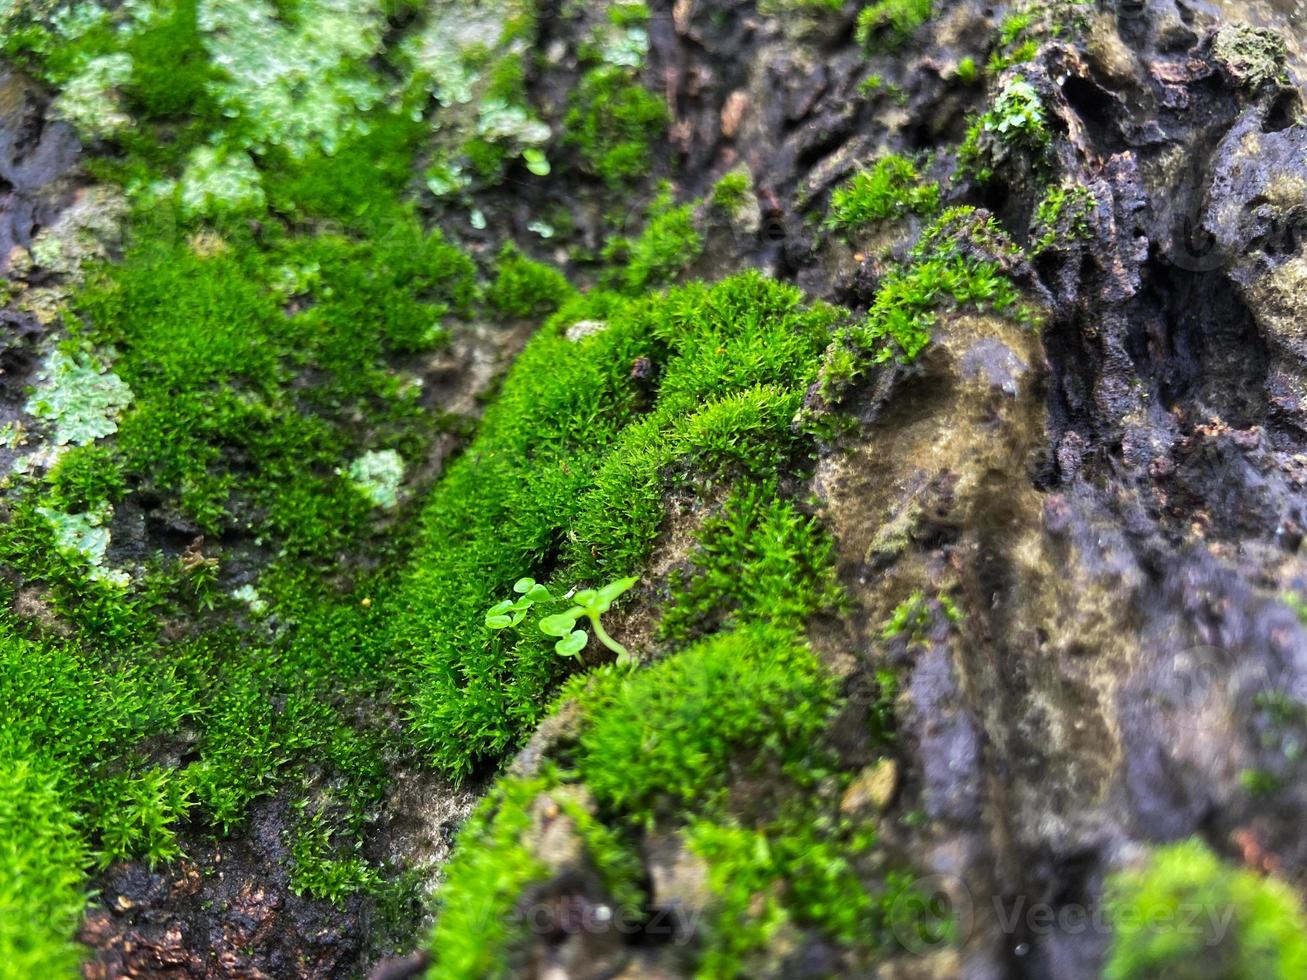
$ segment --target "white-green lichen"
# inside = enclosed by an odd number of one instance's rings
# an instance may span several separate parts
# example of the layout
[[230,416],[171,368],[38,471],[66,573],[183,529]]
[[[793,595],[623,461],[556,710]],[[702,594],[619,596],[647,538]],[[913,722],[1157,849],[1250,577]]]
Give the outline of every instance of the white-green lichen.
[[65,554],[78,556],[89,565],[92,578],[123,588],[130,583],[130,576],[124,571],[105,566],[105,559],[110,539],[110,532],[107,525],[112,515],[112,509],[106,505],[99,510],[80,514],[71,514],[53,508],[43,507],[37,508],[38,513],[47,521],[53,531],[57,549]]
[[225,151],[206,146],[198,148],[191,154],[179,184],[180,203],[184,212],[191,217],[227,213],[259,212],[266,202],[260,175],[248,153],[239,150]]
[[115,53],[93,58],[65,84],[52,106],[52,115],[69,123],[86,139],[103,139],[120,131],[130,123],[129,116],[121,109],[119,88],[130,80],[132,72],[132,58],[124,53]]
[[398,504],[400,486],[404,473],[404,461],[394,449],[368,452],[352,462],[347,471],[348,480],[375,506],[390,510]]
[[126,383],[107,369],[92,355],[84,353],[69,355],[57,349],[51,353],[38,377],[40,383],[25,406],[25,411],[52,424],[54,445],[84,445],[115,432],[117,416],[132,402],[132,392]]
[[519,28],[530,11],[518,0],[493,0],[484,4],[447,3],[437,4],[425,26],[402,45],[398,54],[411,72],[411,85],[433,97],[441,108],[432,120],[437,138],[436,152],[426,175],[427,186],[435,196],[449,196],[470,187],[477,180],[461,155],[466,141],[475,138],[502,148],[506,159],[522,157],[533,174],[547,175],[550,164],[540,148],[551,139],[551,129],[536,116],[524,99],[519,102],[508,93],[490,91],[498,65],[528,57],[528,39]]
[[387,92],[376,74],[367,67],[367,60],[381,51],[386,22],[382,6],[369,0],[302,0],[297,7],[294,27],[278,18],[274,5],[256,0],[208,0],[200,6],[199,22],[214,64],[228,75],[215,89],[227,116],[240,119],[244,145],[257,153],[277,146],[295,158],[302,158],[317,149],[332,153],[346,137],[363,129],[362,114],[380,102]]

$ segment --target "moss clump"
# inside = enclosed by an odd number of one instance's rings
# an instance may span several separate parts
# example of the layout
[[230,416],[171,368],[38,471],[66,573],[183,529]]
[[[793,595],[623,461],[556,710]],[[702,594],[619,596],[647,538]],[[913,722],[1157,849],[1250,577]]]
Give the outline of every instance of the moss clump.
[[928,215],[938,210],[940,202],[939,186],[933,182],[922,182],[920,173],[912,161],[899,155],[888,155],[877,160],[870,168],[861,170],[832,193],[830,211],[826,222],[827,227],[852,232],[873,223],[903,217],[909,214]]
[[675,576],[673,597],[660,626],[663,636],[683,639],[693,631],[743,621],[766,622],[781,628],[800,629],[812,615],[838,608],[844,598],[835,576],[831,542],[814,519],[802,516],[790,502],[776,497],[772,488],[764,485],[745,485],[728,500],[720,516],[706,520],[699,533],[699,545],[692,556],[693,570]]
[[845,947],[885,949],[917,936],[937,945],[951,938],[954,925],[949,917],[933,914],[914,898],[907,875],[891,873],[876,892],[869,891],[854,870],[853,861],[870,849],[874,834],[832,838],[804,825],[789,827],[785,833],[703,821],[692,824],[687,833],[690,849],[708,863],[708,886],[714,897],[712,913],[704,929],[706,942],[694,976],[704,978],[756,976],[766,964],[768,950],[786,933],[812,929]]
[[[1138,980],[1160,976],[1182,980],[1205,980],[1209,978],[1292,978],[1307,975],[1307,925],[1298,896],[1285,884],[1247,870],[1228,867],[1199,840],[1193,839],[1156,850],[1147,868],[1119,873],[1106,883],[1107,908],[1115,924],[1112,944],[1103,973],[1107,980]],[[1180,922],[1196,923],[1203,929],[1177,928]]]
[[1041,165],[1051,143],[1051,136],[1041,98],[1032,85],[1018,74],[1005,80],[989,108],[971,126],[957,156],[961,172],[973,176],[982,183],[990,181],[997,165],[1014,153],[1024,153],[1037,166]]
[[754,193],[752,176],[747,168],[739,168],[724,175],[714,184],[710,198],[711,204],[729,215],[734,215],[749,203]]
[[569,299],[575,296],[575,291],[562,273],[550,266],[526,258],[513,245],[505,245],[500,253],[495,281],[488,290],[486,298],[493,307],[510,316],[521,318],[544,317],[553,313]]
[[947,306],[985,310],[1024,318],[1025,312],[1018,307],[1020,294],[1004,271],[1004,263],[1018,251],[991,219],[978,220],[976,209],[964,207],[947,210],[924,231],[908,262],[895,268],[886,276],[862,322],[846,331],[828,351],[820,382],[823,397],[837,400],[841,392],[871,365],[890,362],[911,363],[929,343],[938,311]]
[[783,730],[786,736],[772,761],[783,767],[808,756],[810,742],[826,728],[835,700],[834,684],[805,645],[796,643],[787,631],[756,627],[709,639],[688,649],[651,670],[630,675],[607,671],[594,676],[579,697],[586,717],[575,759],[586,784],[601,802],[640,822],[652,819],[656,813],[691,806],[699,812],[712,811],[712,794],[725,788],[733,760],[742,749],[765,744],[771,734]]
[[459,849],[445,871],[449,883],[441,894],[440,916],[432,942],[437,954],[428,978],[464,978],[506,976],[509,972],[508,952],[528,934],[525,920],[513,915],[528,885],[548,878],[548,867],[528,847],[525,840],[532,824],[531,806],[539,794],[551,787],[548,779],[524,780],[508,779],[500,782],[459,832]]
[[1211,47],[1212,55],[1240,84],[1250,88],[1257,88],[1269,83],[1281,82],[1287,79],[1285,68],[1287,53],[1285,39],[1275,31],[1257,29],[1245,24],[1229,24],[1221,27],[1214,36]]
[[631,69],[623,66],[601,64],[586,71],[569,100],[569,109],[564,120],[565,141],[576,147],[584,168],[614,187],[648,174],[651,163],[651,146],[665,131],[668,121],[668,111],[662,100],[642,87]]
[[50,487],[50,504],[61,510],[75,512],[95,510],[118,501],[127,490],[120,462],[108,448],[94,444],[68,449],[46,476]]
[[[796,291],[751,274],[708,287],[699,285],[632,300],[598,292],[572,301],[534,337],[513,368],[475,443],[449,472],[425,509],[415,561],[395,602],[395,632],[388,646],[412,666],[415,730],[439,767],[458,777],[468,772],[475,760],[499,757],[540,717],[544,697],[566,668],[544,635],[495,633],[484,626],[484,613],[517,578],[553,568],[552,593],[581,584],[598,585],[634,571],[646,558],[659,530],[665,483],[677,464],[694,472],[713,471],[741,457],[763,467],[768,455],[750,455],[759,435],[787,439],[796,396],[809,384],[837,313],[827,307],[804,308]],[[739,398],[786,406],[782,412],[730,411]],[[577,342],[566,339],[567,328],[584,319],[602,327]]]
[[859,44],[871,51],[891,52],[896,50],[909,40],[920,26],[931,18],[934,0],[878,0],[858,13],[855,28],[855,38]]
[[670,283],[686,269],[703,251],[703,238],[696,223],[696,210],[693,204],[673,205],[670,193],[664,193],[652,204],[645,227],[635,239],[613,237],[605,244],[604,259],[615,269],[609,278],[616,285],[633,294]]
[[199,0],[164,0],[158,4],[148,25],[132,35],[125,45],[132,62],[132,73],[125,90],[132,108],[147,118],[168,120],[184,117],[188,125],[215,121],[219,111],[217,104],[211,93],[221,78],[221,71],[211,62],[199,29]]
[[989,70],[996,75],[1012,66],[1033,60],[1038,52],[1040,44],[1050,39],[1081,36],[1088,28],[1087,14],[1093,9],[1091,0],[1020,0],[1006,15],[1000,24],[994,50],[988,64]]
[[1064,248],[1075,242],[1089,240],[1094,234],[1090,223],[1097,206],[1096,198],[1087,188],[1076,185],[1059,185],[1049,189],[1037,208],[1032,224],[1032,240],[1030,251],[1033,256],[1060,247]]
[[[236,240],[215,254],[197,254],[188,244],[141,232],[122,263],[106,271],[80,301],[97,343],[122,350],[121,373],[140,393],[132,410],[121,419],[118,445],[125,473],[176,499],[205,531],[215,532],[230,521],[233,506],[254,505],[267,514],[269,525],[293,542],[291,549],[325,554],[340,541],[339,530],[356,522],[345,499],[327,489],[342,479],[335,471],[348,446],[339,416],[354,409],[397,426],[417,408],[382,360],[385,353],[413,351],[439,342],[441,316],[470,302],[473,271],[470,261],[436,234],[424,236],[411,221],[394,227],[389,238],[359,244],[334,235],[289,243],[269,255]],[[316,297],[318,301],[294,317],[284,315],[276,293]],[[298,373],[320,364],[328,374],[302,395],[291,384]]]

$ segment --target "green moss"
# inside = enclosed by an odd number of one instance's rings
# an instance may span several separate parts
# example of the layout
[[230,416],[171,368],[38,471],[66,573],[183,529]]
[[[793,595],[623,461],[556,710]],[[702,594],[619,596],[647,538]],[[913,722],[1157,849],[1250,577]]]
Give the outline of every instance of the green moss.
[[855,27],[855,38],[860,45],[872,51],[895,51],[909,40],[920,26],[930,19],[933,9],[933,0],[879,0],[859,12]]
[[915,214],[928,215],[938,210],[940,201],[938,184],[931,182],[922,182],[920,173],[911,160],[897,155],[888,155],[877,160],[870,168],[861,170],[832,193],[830,212],[826,221],[827,227],[852,232],[873,223]]
[[[1298,896],[1284,883],[1260,877],[1253,871],[1226,866],[1201,841],[1194,839],[1158,849],[1146,868],[1118,873],[1106,885],[1107,908],[1114,922],[1114,934],[1103,975],[1110,980],[1137,980],[1160,976],[1182,980],[1206,978],[1293,978],[1307,974],[1307,926]],[[1191,923],[1187,928],[1176,928],[1180,922]]]
[[995,166],[1013,152],[1027,155],[1037,167],[1041,165],[1052,141],[1042,101],[1032,85],[1019,75],[1014,75],[1005,80],[989,107],[970,127],[958,155],[961,172],[973,176],[984,184],[993,178]]
[[1034,59],[1042,43],[1058,38],[1083,36],[1088,29],[1087,13],[1092,9],[1092,3],[1087,0],[1019,0],[1000,23],[994,50],[987,67],[995,76],[1013,65],[1025,63]]
[[446,872],[449,884],[442,892],[438,923],[432,942],[436,954],[428,978],[506,977],[509,971],[508,950],[528,935],[526,920],[514,914],[527,885],[548,879],[548,867],[528,847],[525,840],[532,823],[531,806],[539,794],[548,790],[553,780],[544,778],[532,780],[509,779],[500,782],[459,832],[459,847]]
[[1034,256],[1056,248],[1066,248],[1072,243],[1092,239],[1093,233],[1090,222],[1097,207],[1097,202],[1093,194],[1085,187],[1065,184],[1052,187],[1038,205],[1032,224],[1032,243],[1029,250]]
[[102,505],[117,502],[127,490],[120,463],[109,448],[91,445],[69,449],[46,476],[50,486],[50,501],[53,506],[64,511],[77,512],[99,509]]
[[[835,399],[872,364],[913,361],[929,343],[938,310],[949,307],[968,308],[1025,318],[1026,312],[1018,306],[1020,294],[1004,272],[1002,261],[1015,254],[1016,249],[991,219],[977,221],[975,208],[950,208],[924,231],[908,262],[895,268],[886,276],[862,322],[845,332],[828,353],[819,382],[825,398]],[[988,251],[996,260],[979,257]]]
[[835,702],[835,685],[807,648],[784,630],[756,627],[704,640],[650,670],[630,675],[607,671],[597,674],[579,695],[586,717],[575,758],[581,776],[600,802],[637,822],[690,805],[699,812],[712,809],[712,795],[725,789],[736,754],[759,745],[773,764],[796,766],[813,752],[810,743],[825,729]]
[[514,950],[530,936],[531,910],[521,903],[530,886],[547,882],[550,868],[531,850],[532,829],[540,819],[536,808],[545,805],[569,818],[582,844],[585,859],[594,867],[624,915],[637,913],[642,907],[639,863],[634,853],[612,831],[593,817],[571,789],[560,786],[557,774],[548,772],[535,779],[508,778],[498,784],[460,831],[458,851],[447,869],[447,884],[440,894],[439,917],[432,941],[435,956],[427,975],[432,980],[467,980],[510,975]]
[[606,261],[618,267],[613,277],[627,292],[636,293],[672,282],[700,255],[703,247],[703,238],[696,224],[694,204],[672,206],[669,198],[663,197],[652,207],[646,226],[636,239],[614,238],[606,244],[604,255]]
[[814,519],[801,516],[790,502],[777,498],[767,484],[744,485],[728,500],[721,515],[705,521],[698,535],[698,546],[691,557],[692,570],[673,577],[673,596],[661,623],[661,633],[668,638],[684,638],[694,631],[751,622],[762,622],[789,629],[802,629],[809,616],[839,608],[844,597],[835,576],[832,543]]
[[917,933],[936,945],[949,940],[954,924],[913,899],[908,877],[892,873],[878,892],[872,894],[855,873],[853,862],[867,850],[875,836],[848,839],[823,834],[811,825],[799,824],[758,829],[700,821],[690,826],[687,835],[691,849],[708,863],[708,886],[714,897],[695,976],[704,978],[757,976],[785,931],[811,930],[844,947],[869,951],[894,947]]
[[510,316],[521,318],[545,317],[553,313],[569,299],[575,296],[575,291],[562,274],[552,267],[526,258],[513,245],[505,245],[499,256],[496,278],[486,296],[492,306]]
[[0,745],[0,974],[14,978],[76,976],[82,952],[72,939],[80,920],[85,896],[83,874],[88,858],[73,816],[65,806],[56,780],[25,758],[15,757],[12,744]]
[[[415,730],[438,766],[459,777],[478,759],[499,757],[540,717],[543,699],[566,667],[543,636],[498,634],[484,628],[484,614],[517,578],[553,569],[554,592],[580,585],[598,585],[636,570],[648,556],[661,522],[664,473],[678,458],[700,470],[729,463],[733,427],[758,418],[756,410],[718,415],[711,425],[696,429],[692,418],[762,385],[797,391],[809,384],[835,314],[827,308],[803,309],[798,292],[752,274],[711,286],[696,285],[633,301],[598,292],[570,302],[535,336],[518,360],[470,449],[450,470],[426,507],[414,564],[394,602],[392,650],[413,666]],[[566,328],[584,319],[603,326],[576,343],[565,338]],[[778,412],[767,425],[789,425]]]
[[668,121],[667,109],[662,100],[642,87],[629,68],[604,64],[587,70],[569,99],[569,108],[564,120],[565,141],[577,149],[583,167],[614,187],[647,174],[651,166],[651,146],[665,131]]
[[199,0],[165,0],[157,4],[150,25],[135,33],[127,42],[125,48],[132,61],[132,73],[126,91],[133,107],[148,118],[157,119],[187,118],[188,122],[215,121],[219,110],[210,92],[222,74],[210,61],[199,30],[198,14]]
[[752,201],[754,193],[752,175],[747,168],[742,167],[724,174],[714,185],[709,199],[712,205],[729,215],[733,216]]
[[1251,88],[1257,88],[1268,83],[1282,82],[1287,79],[1285,68],[1287,53],[1284,37],[1272,30],[1261,30],[1241,23],[1223,25],[1212,39],[1212,54],[1239,83]]

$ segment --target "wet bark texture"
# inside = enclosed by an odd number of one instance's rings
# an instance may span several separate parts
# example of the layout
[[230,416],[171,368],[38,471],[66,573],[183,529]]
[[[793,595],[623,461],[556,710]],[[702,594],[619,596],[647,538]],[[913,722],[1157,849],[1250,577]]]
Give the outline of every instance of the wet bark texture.
[[[910,830],[886,820],[891,845],[931,872],[962,912],[960,951],[915,959],[895,976],[1096,977],[1108,938],[1100,932],[1006,928],[996,911],[1017,902],[1092,907],[1107,875],[1147,845],[1199,833],[1228,856],[1272,865],[1293,882],[1307,874],[1307,839],[1299,832],[1307,785],[1284,741],[1307,733],[1273,726],[1268,706],[1277,695],[1307,696],[1307,628],[1284,597],[1307,593],[1307,250],[1307,129],[1296,84],[1251,84],[1217,54],[1220,16],[1246,17],[1285,31],[1290,77],[1300,78],[1302,24],[1272,7],[1222,12],[1173,0],[1091,13],[1087,32],[1047,42],[1021,71],[1045,101],[1053,136],[1051,174],[1010,159],[987,187],[946,180],[967,116],[983,109],[984,87],[959,85],[945,69],[967,55],[984,64],[1001,10],[976,3],[947,4],[899,53],[872,58],[887,84],[879,96],[855,94],[868,66],[846,15],[803,30],[731,0],[654,3],[651,62],[675,112],[666,152],[680,193],[697,196],[739,161],[753,171],[763,220],[757,231],[716,228],[694,273],[711,276],[743,259],[830,301],[865,307],[886,269],[816,229],[829,189],[880,151],[940,150],[933,167],[952,201],[982,204],[1024,245],[1044,185],[1066,180],[1094,195],[1089,238],[1012,265],[1012,278],[1044,307],[1038,329],[978,316],[942,315],[932,345],[912,367],[880,369],[847,402],[858,424],[825,449],[813,481],[855,611],[814,638],[854,678],[873,673],[881,623],[909,591],[962,594],[962,637],[937,618],[925,644],[896,641],[891,651],[908,675],[897,813],[921,809],[929,819]],[[367,969],[369,920],[356,905],[338,909],[296,898],[287,887],[280,834],[288,819],[275,800],[261,804],[245,829],[198,862],[223,867],[221,880],[202,880],[190,866],[153,873],[133,864],[110,869],[84,932],[95,976],[347,976]],[[54,224],[90,192],[74,178],[78,146],[64,125],[43,122],[44,97],[19,78],[0,78],[0,256]],[[566,960],[568,977],[679,970],[676,948],[535,950],[531,970]],[[2,313],[0,423],[16,416],[33,373],[38,319]],[[466,808],[396,792],[395,825],[440,810],[450,832]],[[1277,775],[1279,789],[1253,797],[1239,779],[1250,768]],[[489,193],[483,210],[513,224],[512,187]],[[676,849],[649,855],[651,880],[674,880]],[[421,968],[416,958],[378,967],[392,977]]]

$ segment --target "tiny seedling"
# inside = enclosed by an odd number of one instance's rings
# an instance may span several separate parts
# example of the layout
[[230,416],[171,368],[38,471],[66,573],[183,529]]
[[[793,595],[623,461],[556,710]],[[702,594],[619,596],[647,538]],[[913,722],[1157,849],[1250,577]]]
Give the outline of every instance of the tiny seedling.
[[582,616],[589,618],[597,640],[617,654],[619,664],[629,663],[633,660],[625,647],[611,638],[604,629],[600,620],[601,615],[608,611],[613,601],[631,588],[639,580],[635,577],[627,577],[613,582],[599,589],[586,589],[578,591],[572,598],[576,604],[564,612],[543,618],[538,625],[544,634],[560,638],[554,647],[559,654],[567,656],[577,656],[587,643],[587,637],[584,631],[575,628],[577,620]]
[[[619,663],[629,663],[633,660],[626,648],[612,638],[603,627],[600,618],[617,598],[626,592],[639,580],[635,576],[617,580],[599,589],[582,589],[570,597],[575,604],[563,612],[544,617],[539,622],[540,630],[548,636],[556,637],[555,650],[563,656],[578,656],[588,641],[586,631],[576,628],[577,621],[583,616],[589,619],[596,637],[605,646],[617,654]],[[518,596],[517,600],[504,600],[487,610],[484,621],[487,628],[497,630],[519,626],[536,602],[555,601],[546,587],[529,578],[521,578],[513,587]]]
[[551,601],[552,597],[545,586],[537,583],[531,578],[525,577],[518,580],[513,587],[518,596],[517,600],[504,600],[494,606],[486,613],[485,622],[487,628],[497,630],[519,625],[533,605],[539,601]]

